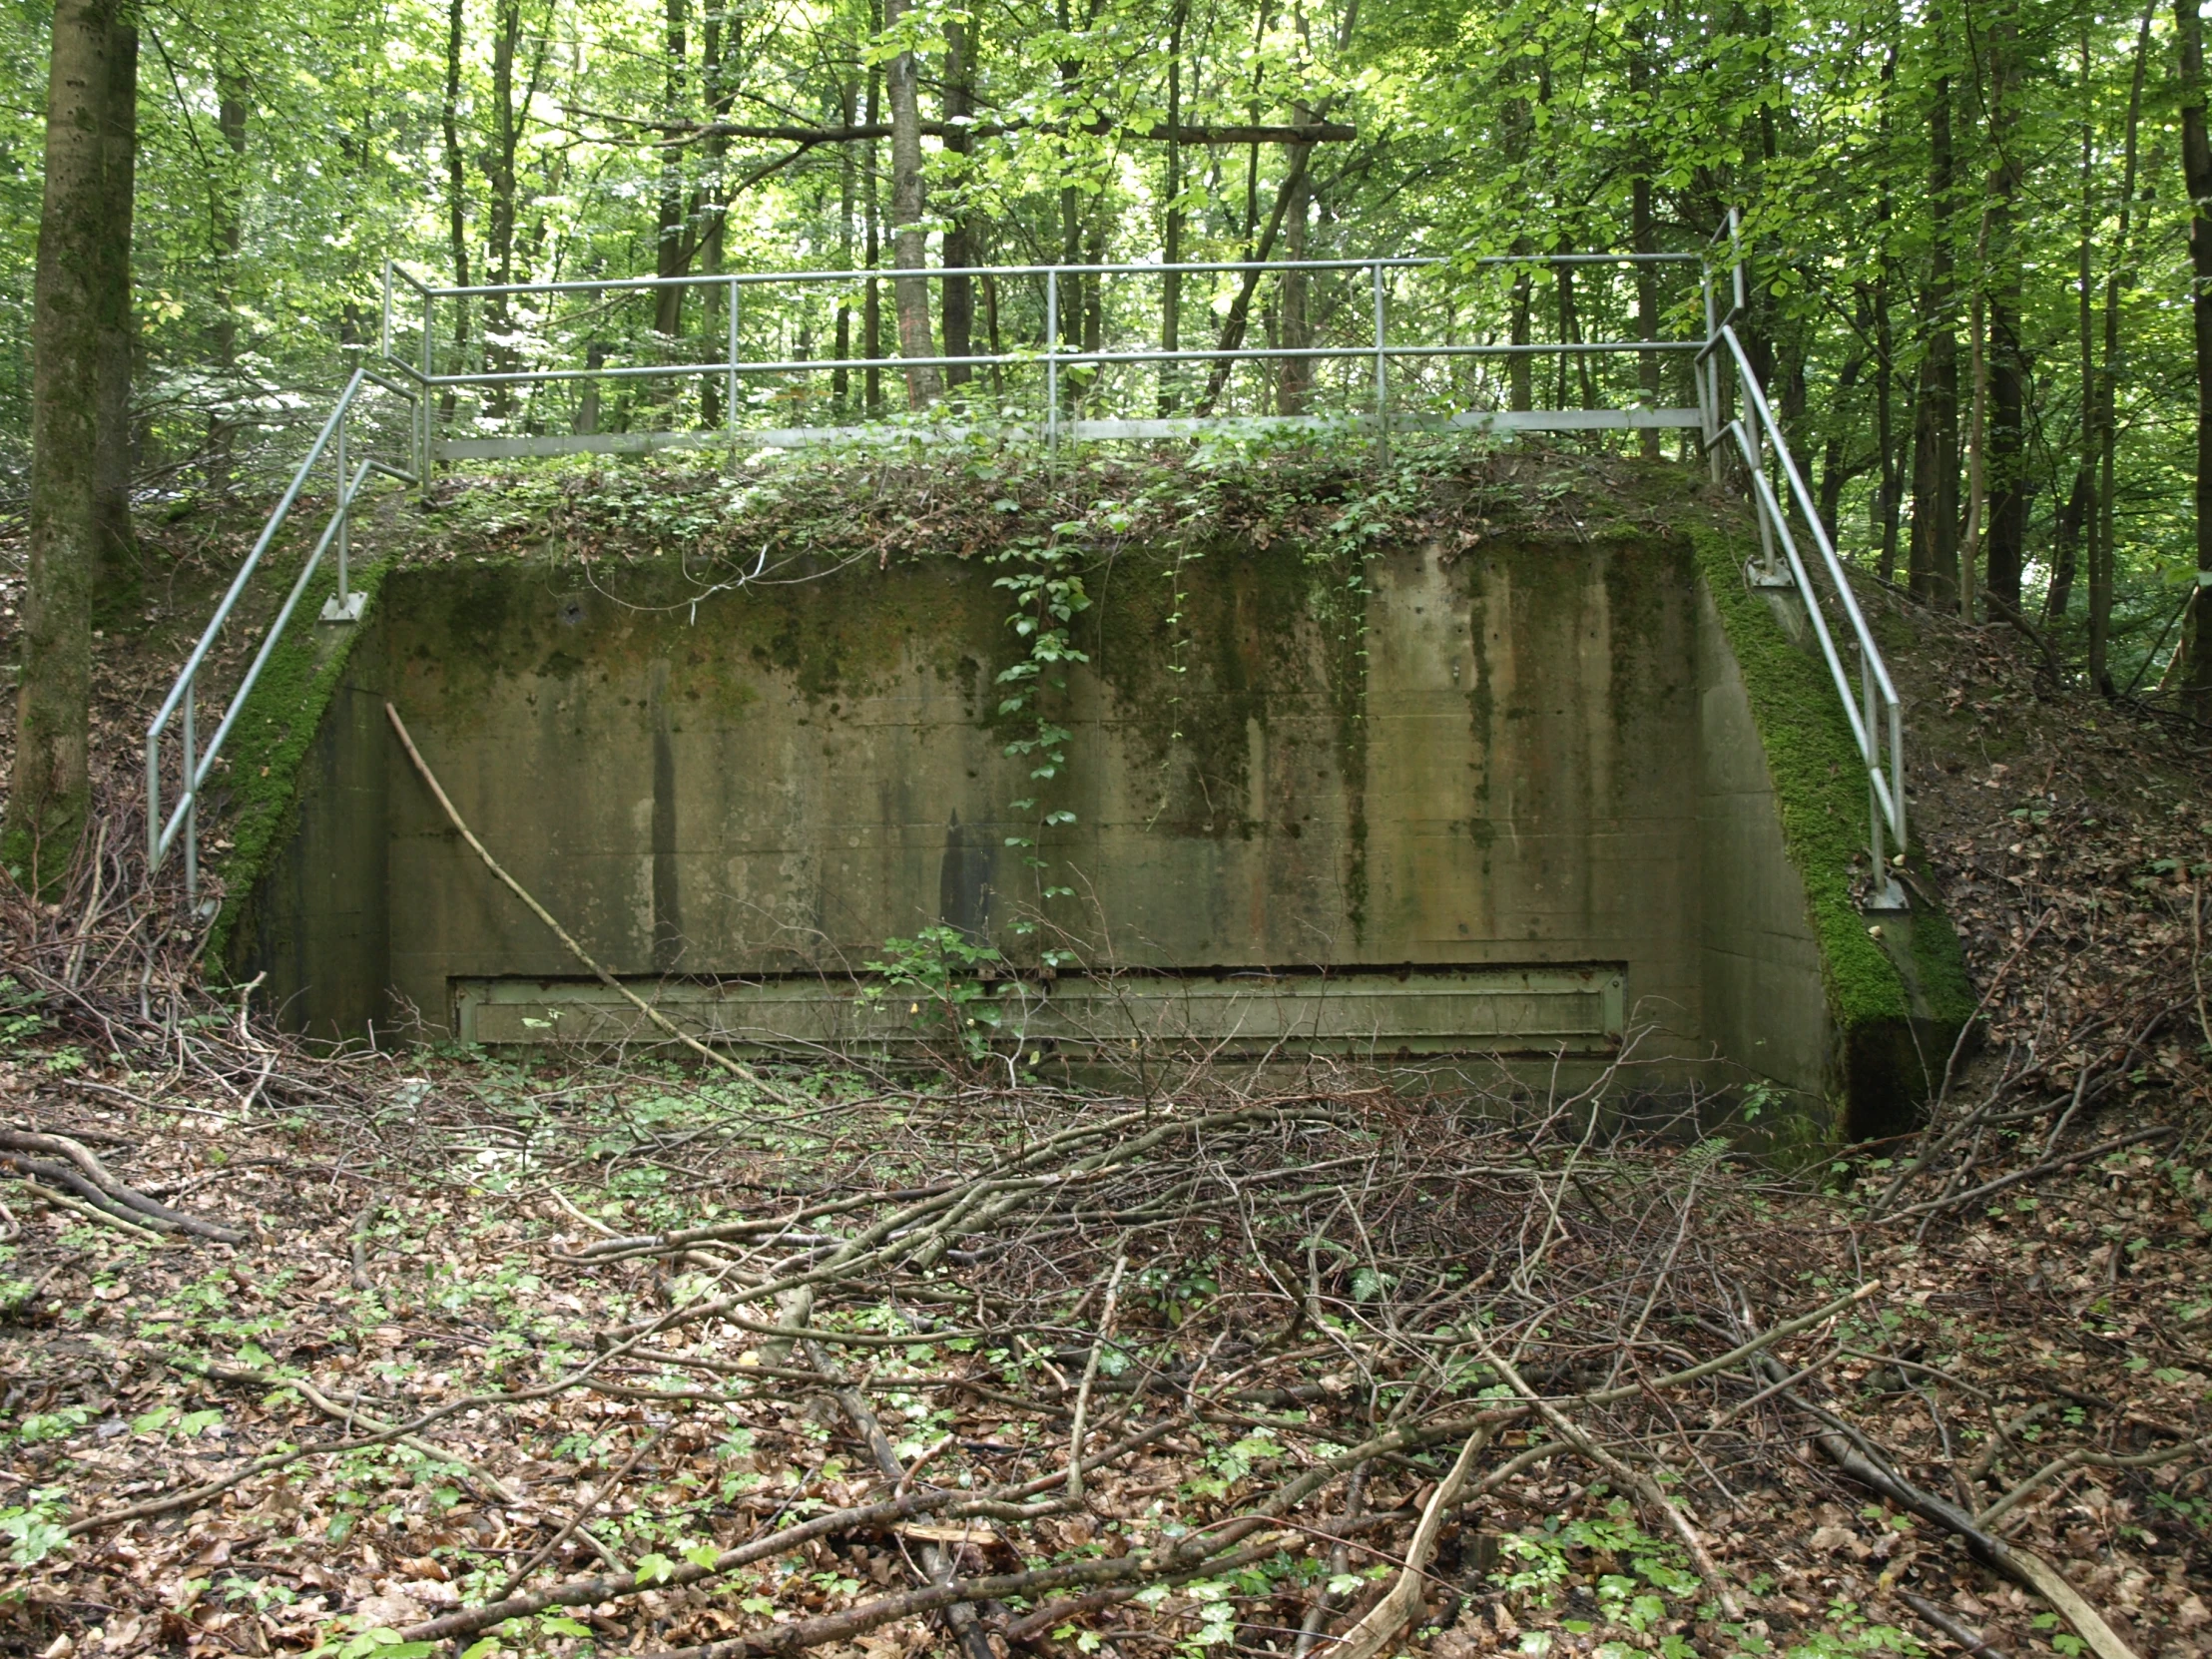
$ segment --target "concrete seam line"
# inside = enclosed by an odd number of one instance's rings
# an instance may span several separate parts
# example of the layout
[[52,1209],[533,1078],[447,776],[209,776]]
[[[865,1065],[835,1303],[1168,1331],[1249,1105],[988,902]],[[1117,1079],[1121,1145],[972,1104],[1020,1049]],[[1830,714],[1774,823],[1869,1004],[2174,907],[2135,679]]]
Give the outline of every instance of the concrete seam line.
[[686,1033],[602,966],[495,858],[469,829],[418,750],[394,705],[387,700],[384,705],[387,717],[409,759],[454,828],[492,873],[556,934],[565,947],[604,984],[631,1003],[659,1028],[703,1058],[757,1088],[777,1104],[792,1105],[797,1103],[741,1062],[713,1050]]

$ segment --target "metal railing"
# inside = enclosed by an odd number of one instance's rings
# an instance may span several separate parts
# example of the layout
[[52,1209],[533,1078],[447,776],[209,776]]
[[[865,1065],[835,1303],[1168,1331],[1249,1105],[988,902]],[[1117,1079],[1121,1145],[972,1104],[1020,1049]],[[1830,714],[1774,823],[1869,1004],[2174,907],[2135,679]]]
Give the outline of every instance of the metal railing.
[[[1584,407],[1465,407],[1504,396],[1435,399],[1394,382],[1407,363],[1532,359],[1570,360],[1691,355],[1705,337],[1574,338],[1569,314],[1552,340],[1444,337],[1392,338],[1393,314],[1432,323],[1402,284],[1425,276],[1460,289],[1482,274],[1526,283],[1532,274],[1574,272],[1584,282],[1640,267],[1697,271],[1698,255],[1586,254],[1487,258],[1463,263],[1425,258],[795,272],[438,287],[392,272],[384,297],[388,336],[395,280],[419,302],[410,373],[427,393],[419,462],[744,444],[789,447],[881,435],[943,439],[988,426],[1002,435],[1063,440],[1166,439],[1206,432],[1350,424],[1372,426],[1382,443],[1391,429],[1573,430],[1700,427],[1699,408],[1640,406],[1633,396]],[[942,287],[955,278],[1027,300],[1000,330],[1022,338],[990,350],[817,354],[789,350],[790,318],[811,316],[825,331],[840,308],[849,323],[880,309],[880,290],[908,280]],[[1149,337],[1158,304],[1104,306],[1100,294],[1111,286],[1213,283],[1250,317],[1261,278],[1277,285],[1335,283],[1335,302],[1318,341],[1192,346]],[[822,405],[821,380],[926,374],[989,378],[989,391],[946,389],[930,419],[888,423],[871,407],[864,418],[767,425],[753,416]],[[631,431],[599,431],[598,410],[517,403],[517,394],[688,380],[716,391],[720,417],[678,426],[668,405],[627,412],[657,417]],[[626,298],[655,300],[655,325],[629,331],[643,361],[575,363],[576,349],[604,351],[607,313]],[[1300,368],[1299,403],[1337,403],[1335,413],[1260,407],[1271,388],[1232,383],[1235,367]],[[477,359],[441,366],[440,321],[473,302],[487,312],[471,343]],[[720,338],[661,326],[692,294],[721,313]],[[1107,375],[1149,370],[1154,388],[1122,388],[1120,412],[1105,412]],[[1068,333],[1132,332],[1133,318],[1147,321],[1145,342],[1072,343]],[[748,310],[767,312],[778,337],[763,349],[746,337]],[[1350,370],[1325,383],[1312,376],[1331,365]],[[1202,390],[1185,371],[1214,369]],[[467,393],[481,394],[474,413],[458,406]],[[1524,293],[1524,312],[1542,308]],[[835,405],[846,416],[860,399]]]
[[[361,616],[363,596],[350,587],[350,514],[355,499],[371,475],[382,474],[415,485],[422,475],[371,457],[359,458],[348,474],[350,424],[365,387],[379,389],[415,407],[420,401],[414,389],[376,374],[364,365],[354,372],[225,594],[212,619],[146,732],[147,832],[150,867],[158,867],[181,838],[188,893],[198,900],[198,807],[209,780],[254,689],[329,550],[336,545],[335,589],[319,613],[323,622],[351,623]],[[317,466],[327,453],[333,462],[334,498],[328,517],[228,705],[214,735],[202,747],[197,734],[198,683],[210,654]],[[173,724],[180,728],[181,761],[179,797],[165,817],[163,809],[163,739]]]
[[[356,370],[148,732],[149,853],[157,865],[182,835],[189,890],[198,891],[197,805],[226,739],[329,545],[337,543],[337,591],[321,617],[342,625],[360,614],[346,577],[349,517],[355,495],[373,472],[420,484],[444,461],[688,447],[798,446],[838,441],[961,439],[979,431],[1045,441],[1150,440],[1277,429],[1368,428],[1384,451],[1392,431],[1695,430],[1718,480],[1729,443],[1745,465],[1763,550],[1750,579],[1799,591],[1869,773],[1874,908],[1905,902],[1884,856],[1884,830],[1906,845],[1901,706],[1848,579],[1735,331],[1748,303],[1737,219],[1725,227],[1731,305],[1718,311],[1713,262],[1691,254],[1528,255],[1455,262],[1411,258],[771,273],[454,286],[428,284],[386,263],[376,370]],[[195,698],[201,668],[316,463],[334,453],[338,488],[329,519],[209,744],[195,748]],[[883,351],[879,333],[852,354],[851,324],[879,319],[881,286],[958,279],[983,290],[990,350]],[[1696,279],[1671,308],[1691,317],[1702,300],[1703,331],[1660,338],[1583,338],[1572,306],[1624,273],[1638,280],[1642,301],[1677,271]],[[1129,304],[1113,285],[1197,287],[1198,316],[1250,316],[1262,282],[1271,282],[1284,342],[1183,347],[1168,331],[1174,303]],[[367,459],[346,475],[347,418],[369,385],[407,403],[407,467]],[[1769,467],[1798,508],[1858,649],[1861,695],[1856,697]],[[601,431],[603,390],[697,381],[696,415],[666,397],[613,410],[619,430]],[[944,377],[931,408],[888,420],[882,378]],[[166,819],[160,812],[163,734],[182,715],[181,794]],[[440,306],[483,309],[471,344],[439,343]],[[1649,396],[1671,359],[1696,404],[1662,407]],[[643,298],[655,304],[654,326],[621,332],[612,308]],[[1540,275],[1555,283],[1555,338],[1537,340]],[[746,298],[767,314],[771,349],[749,350]],[[712,334],[686,336],[679,324],[688,297],[701,298]],[[812,353],[816,327],[847,345],[827,358]],[[1533,401],[1536,366],[1551,369],[1550,405]],[[1294,289],[1301,313],[1321,289],[1311,325],[1289,320]],[[1488,280],[1489,314],[1463,309]],[[400,319],[394,305],[410,289],[419,315]],[[1393,319],[1411,323],[1423,337],[1393,338]],[[609,361],[624,343],[646,361]],[[1616,365],[1634,361],[1636,382],[1621,382]],[[1135,324],[1161,316],[1157,340]]]
[[[1762,545],[1762,558],[1745,573],[1754,586],[1796,589],[1852,731],[1869,782],[1870,910],[1895,911],[1909,908],[1906,890],[1885,853],[1885,828],[1901,854],[1909,845],[1902,703],[1852,585],[1735,327],[1749,308],[1739,218],[1733,209],[1722,232],[1728,243],[1729,307],[1719,313],[1710,271],[1703,283],[1708,337],[1698,354],[1706,449],[1716,482],[1724,477],[1725,439],[1732,442],[1744,465]],[[1826,617],[1821,589],[1815,584],[1769,473],[1769,462],[1779,472],[1813,542],[1819,570],[1858,648],[1858,694]],[[1724,392],[1737,392],[1744,412],[1728,417]],[[1776,558],[1778,548],[1788,568],[1785,574]]]

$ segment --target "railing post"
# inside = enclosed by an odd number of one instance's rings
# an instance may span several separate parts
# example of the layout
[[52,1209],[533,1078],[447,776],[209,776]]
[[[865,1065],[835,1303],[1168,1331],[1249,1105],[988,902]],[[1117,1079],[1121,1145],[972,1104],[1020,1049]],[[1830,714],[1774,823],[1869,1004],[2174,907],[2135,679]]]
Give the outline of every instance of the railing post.
[[1711,266],[1701,264],[1701,285],[1707,333],[1705,351],[1694,365],[1703,413],[1705,439],[1710,476],[1716,485],[1723,481],[1723,459],[1721,447],[1723,417],[1720,401],[1720,374],[1718,354],[1721,347]]
[[[1791,576],[1782,568],[1777,552],[1775,530],[1766,511],[1760,509],[1755,489],[1755,516],[1761,540],[1762,552],[1759,568],[1753,578],[1754,587],[1785,588],[1792,586]],[[1738,416],[1747,441],[1748,459],[1752,471],[1762,479],[1765,475],[1766,452],[1757,420],[1752,417],[1751,398],[1747,395],[1741,399],[1745,411]],[[1805,597],[1807,604],[1817,603],[1816,597],[1808,593]]]
[[[1867,904],[1868,910],[1895,911],[1909,908],[1904,887],[1890,868],[1885,849],[1883,803],[1875,781],[1882,773],[1879,728],[1876,721],[1876,691],[1872,664],[1862,649],[1861,670],[1865,727],[1877,751],[1869,770],[1870,849],[1872,860],[1872,882]],[[1891,788],[1902,820],[1902,778]],[[1893,767],[1893,775],[1903,770]]]
[[162,826],[159,760],[160,754],[160,725],[149,730],[146,745],[145,767],[146,777],[146,810],[148,852],[148,867],[150,872],[158,865],[161,852],[161,831]]
[[736,462],[738,423],[738,367],[740,347],[740,284],[734,276],[728,283],[727,367],[725,399],[725,425],[733,467]]
[[1048,463],[1056,461],[1059,423],[1058,398],[1058,363],[1057,344],[1059,299],[1056,270],[1047,270],[1046,275],[1047,281],[1046,304],[1047,429]]
[[197,900],[197,807],[196,676],[187,682],[182,725],[183,783],[187,796],[185,827],[185,866],[188,901]]
[[380,323],[380,355],[388,359],[390,355],[391,339],[392,281],[392,262],[388,257],[383,264],[382,297]]
[[1379,260],[1372,266],[1374,325],[1374,384],[1377,431],[1377,453],[1380,464],[1387,464],[1389,451],[1388,436],[1386,359],[1384,354],[1385,336],[1385,292],[1382,264]]
[[434,369],[433,329],[434,325],[434,295],[426,286],[423,293],[421,352],[421,371],[423,382],[420,387],[419,423],[420,441],[419,463],[416,470],[423,496],[427,498],[431,485],[435,414],[433,392],[428,380]]
[[324,604],[319,615],[324,623],[350,623],[358,620],[364,608],[364,596],[352,592],[349,584],[350,491],[348,444],[350,409],[348,405],[339,418],[334,437],[337,494],[335,511],[336,591]]

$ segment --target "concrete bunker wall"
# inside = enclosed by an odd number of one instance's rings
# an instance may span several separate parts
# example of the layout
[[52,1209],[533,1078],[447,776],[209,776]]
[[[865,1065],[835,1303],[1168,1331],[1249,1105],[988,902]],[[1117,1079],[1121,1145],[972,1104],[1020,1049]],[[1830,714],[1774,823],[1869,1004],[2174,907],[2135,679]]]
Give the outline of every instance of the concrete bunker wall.
[[[1400,548],[1369,561],[1364,595],[1293,546],[1148,549],[1097,563],[1077,641],[1089,655],[1049,708],[1070,733],[1066,774],[1039,786],[998,709],[1014,641],[988,565],[940,557],[717,594],[647,563],[587,578],[573,565],[522,562],[399,569],[388,575],[302,768],[295,824],[241,903],[228,953],[302,1025],[329,1032],[402,1023],[478,1041],[624,1035],[628,1015],[467,850],[409,767],[381,716],[390,698],[464,817],[500,859],[615,973],[654,983],[669,1009],[728,1040],[890,1036],[852,997],[852,976],[890,937],[942,922],[1034,961],[1022,919],[1120,981],[1062,976],[1034,1008],[1033,1028],[1063,1038],[1139,1029],[1261,1046],[1303,1038],[1380,1052],[1609,1053],[1629,1026],[1672,1076],[1713,1057],[1824,1103],[1839,1089],[1841,1051],[1817,935],[1730,636],[1686,540]],[[1036,848],[1009,846],[1051,809],[1075,814]]]

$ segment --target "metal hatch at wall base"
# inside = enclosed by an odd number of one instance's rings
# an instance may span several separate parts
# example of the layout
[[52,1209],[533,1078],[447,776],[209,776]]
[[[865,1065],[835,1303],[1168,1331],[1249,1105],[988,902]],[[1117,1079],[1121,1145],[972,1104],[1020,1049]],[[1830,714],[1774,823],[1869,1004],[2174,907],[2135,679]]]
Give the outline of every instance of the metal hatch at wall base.
[[[993,1043],[1025,1042],[1086,1048],[1125,1043],[1199,1044],[1228,1053],[1606,1053],[1617,1047],[1625,1025],[1625,967],[1618,963],[1315,970],[1232,968],[1177,973],[1131,972],[1108,977],[1064,976],[1046,986],[1014,979],[992,1000],[1001,1020]],[[640,980],[633,987],[687,1033],[715,1045],[754,1051],[852,1046],[874,1051],[915,1049],[948,1036],[917,994],[900,988],[871,999],[868,979],[795,975],[741,979]],[[492,1045],[651,1043],[665,1039],[638,1011],[597,981],[502,977],[453,980],[454,1030],[463,1042]]]

